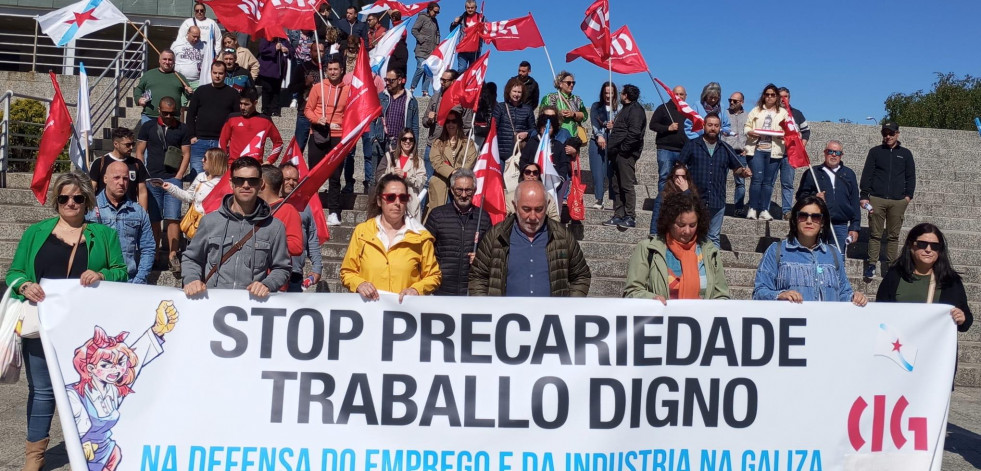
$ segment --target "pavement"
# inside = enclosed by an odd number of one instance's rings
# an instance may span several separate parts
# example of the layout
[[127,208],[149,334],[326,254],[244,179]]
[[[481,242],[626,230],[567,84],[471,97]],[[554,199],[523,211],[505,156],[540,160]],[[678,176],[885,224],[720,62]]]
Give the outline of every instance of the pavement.
[[[957,388],[952,395],[942,468],[946,471],[971,471],[981,469],[981,388]],[[11,385],[0,385],[0,438],[0,471],[19,470],[23,467],[26,423],[26,407],[27,385],[22,372],[22,378],[18,383]],[[46,470],[70,470],[60,424],[56,414],[52,427]]]

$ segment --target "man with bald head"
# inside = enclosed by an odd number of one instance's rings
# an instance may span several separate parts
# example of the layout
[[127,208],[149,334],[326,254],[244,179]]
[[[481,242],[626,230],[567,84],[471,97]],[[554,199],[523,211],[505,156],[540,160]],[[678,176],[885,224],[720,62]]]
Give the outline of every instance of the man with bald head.
[[[205,58],[205,49],[206,45],[201,39],[201,30],[196,26],[191,26],[184,37],[179,37],[171,46],[175,56],[175,71],[186,78],[191,89],[190,93],[197,89],[202,78],[202,65]],[[188,97],[184,96],[181,101],[182,107],[187,107]],[[203,79],[207,82],[209,78],[207,69],[205,67]]]
[[[661,200],[660,196],[672,165],[679,160],[681,150],[688,141],[684,128],[685,116],[681,114],[673,102],[669,100],[654,110],[648,128],[656,133],[655,143],[656,145],[659,176],[658,181],[658,196],[654,204],[654,216],[658,214]],[[679,99],[687,101],[687,92],[683,86],[678,85],[673,88],[673,92]],[[653,226],[651,232],[654,233]]]
[[155,252],[155,242],[148,214],[140,205],[128,198],[128,191],[130,183],[130,169],[125,161],[113,161],[107,165],[103,177],[104,189],[96,197],[96,205],[86,216],[87,221],[106,225],[115,229],[118,235],[130,282],[140,284],[146,284],[148,276],[152,268]]
[[577,241],[559,222],[546,218],[546,191],[541,181],[521,181],[516,190],[516,212],[489,230],[480,242],[469,276],[469,295],[478,296],[585,297],[589,290],[591,275],[583,253]]

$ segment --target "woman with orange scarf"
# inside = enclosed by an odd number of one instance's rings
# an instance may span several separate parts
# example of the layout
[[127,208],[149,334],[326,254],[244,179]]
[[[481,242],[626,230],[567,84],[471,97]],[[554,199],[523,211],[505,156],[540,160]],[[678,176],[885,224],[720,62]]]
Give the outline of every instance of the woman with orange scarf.
[[649,237],[636,245],[629,262],[624,297],[654,299],[666,303],[666,299],[729,299],[729,292],[719,251],[707,236],[709,219],[704,205],[698,197],[689,193],[679,193],[667,197],[663,203],[657,223],[658,235]]

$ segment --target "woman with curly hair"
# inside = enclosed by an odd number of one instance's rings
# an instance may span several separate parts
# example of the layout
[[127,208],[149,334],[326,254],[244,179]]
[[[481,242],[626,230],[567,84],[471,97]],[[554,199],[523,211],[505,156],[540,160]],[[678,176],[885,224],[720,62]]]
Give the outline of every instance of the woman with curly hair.
[[624,297],[654,299],[666,303],[666,299],[729,299],[729,292],[718,248],[708,238],[709,218],[704,205],[697,196],[691,193],[681,192],[665,198],[657,223],[659,235],[653,235],[637,244],[629,260]]

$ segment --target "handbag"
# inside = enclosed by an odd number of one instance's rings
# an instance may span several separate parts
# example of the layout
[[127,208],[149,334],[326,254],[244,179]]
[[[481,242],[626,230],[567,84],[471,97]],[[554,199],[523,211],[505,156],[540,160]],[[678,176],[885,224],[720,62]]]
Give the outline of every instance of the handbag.
[[180,222],[180,230],[189,238],[193,238],[199,225],[202,216],[192,204]]
[[520,180],[521,175],[519,162],[520,160],[520,156],[519,143],[516,141],[512,155],[507,159],[504,165],[503,178],[505,186],[506,192],[513,192],[516,188]]
[[584,197],[586,186],[581,180],[581,171],[579,159],[577,158],[572,160],[572,167],[571,184],[567,200],[570,219],[577,221],[581,221],[585,220],[586,214],[584,203]]
[[21,304],[29,304],[25,301],[21,301],[11,296],[12,290],[12,284],[5,292],[0,303],[0,384],[12,384],[18,382],[23,362],[20,337],[16,330],[20,320]]
[[166,141],[166,127],[159,124],[157,126],[157,135],[163,144],[164,156],[164,166],[178,170],[183,160],[183,152],[179,147],[173,146],[169,146]]
[[576,127],[576,132],[574,137],[578,137],[580,144],[588,142],[588,133],[584,126],[577,124]]

